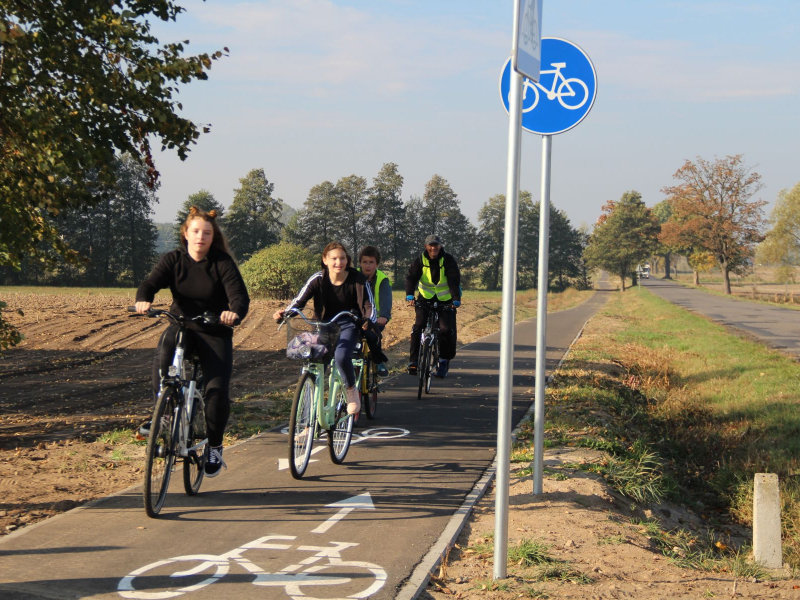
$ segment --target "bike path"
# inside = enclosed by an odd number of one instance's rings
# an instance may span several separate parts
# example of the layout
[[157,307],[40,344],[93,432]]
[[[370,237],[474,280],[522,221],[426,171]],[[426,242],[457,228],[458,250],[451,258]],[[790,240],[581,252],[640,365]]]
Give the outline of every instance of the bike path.
[[[498,333],[461,348],[446,381],[434,380],[432,394],[416,400],[417,379],[404,374],[385,383],[379,401],[378,418],[369,422],[363,414],[344,465],[333,465],[322,440],[302,481],[295,481],[281,463],[288,455],[287,435],[275,429],[224,451],[229,470],[216,479],[205,479],[199,496],[187,497],[182,491],[181,470],[176,471],[160,519],[147,519],[142,508],[140,486],[14,533],[0,540],[0,599],[80,598],[298,598],[394,598],[494,459],[496,442],[497,380],[499,357]],[[517,423],[533,401],[535,362],[535,319],[516,325],[513,424]],[[551,314],[548,321],[547,369],[555,367],[588,318],[606,301],[607,294],[600,292],[577,308]],[[196,556],[192,560],[169,561],[184,556]]]
[[641,285],[658,296],[672,303],[705,316],[724,325],[741,331],[769,346],[800,357],[800,311],[759,303],[718,296],[701,290],[686,287],[673,281],[648,279],[641,281]]

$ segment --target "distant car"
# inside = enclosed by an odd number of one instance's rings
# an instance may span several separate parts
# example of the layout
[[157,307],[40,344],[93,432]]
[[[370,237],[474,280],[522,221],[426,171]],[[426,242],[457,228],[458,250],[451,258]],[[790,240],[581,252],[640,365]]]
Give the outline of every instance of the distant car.
[[651,278],[650,277],[650,269],[648,268],[646,268],[642,270],[642,275],[641,273],[642,278],[647,279]]

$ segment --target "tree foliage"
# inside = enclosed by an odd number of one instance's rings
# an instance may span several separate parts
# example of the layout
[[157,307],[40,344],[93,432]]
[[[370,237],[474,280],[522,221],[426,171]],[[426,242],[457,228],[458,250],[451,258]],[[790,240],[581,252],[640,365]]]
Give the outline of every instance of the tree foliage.
[[637,264],[650,256],[657,247],[660,225],[650,209],[646,207],[639,192],[633,190],[624,193],[619,201],[609,201],[603,208],[603,212],[590,237],[583,255],[592,267],[604,269],[620,277],[622,290],[625,291],[625,278],[630,276]]
[[176,241],[180,242],[180,230],[182,226],[189,214],[191,207],[195,206],[207,212],[212,210],[216,211],[217,216],[216,219],[220,226],[224,226],[224,216],[225,210],[221,203],[217,201],[213,194],[207,190],[203,189],[192,194],[183,202],[176,215],[174,226],[174,233]]
[[711,161],[698,157],[693,161],[687,160],[674,176],[680,183],[661,190],[667,195],[672,208],[672,217],[664,226],[663,241],[673,246],[690,247],[695,252],[707,251],[713,255],[722,274],[726,293],[731,294],[730,272],[746,264],[752,258],[756,244],[762,240],[760,230],[764,223],[763,212],[764,201],[750,201],[762,187],[760,175],[744,164],[742,155],[734,155]]
[[396,282],[400,279],[405,247],[408,245],[407,232],[405,227],[406,209],[402,199],[402,189],[404,180],[398,169],[398,165],[394,163],[385,163],[373,181],[370,205],[368,209],[368,220],[373,226],[370,236],[370,242],[382,247],[383,262],[391,265],[393,272],[392,282]]
[[319,255],[300,245],[281,242],[258,251],[248,260],[241,265],[240,271],[250,294],[254,296],[285,300],[292,298],[303,285],[310,275],[319,269]]
[[336,189],[333,183],[326,181],[311,188],[302,209],[292,216],[282,233],[282,240],[305,247],[315,253],[320,253],[327,243],[339,237],[338,209]]
[[767,233],[764,240],[758,247],[758,256],[760,261],[779,265],[781,278],[785,281],[792,280],[795,268],[800,264],[800,182],[790,190],[782,190],[779,194],[769,220],[771,227]]
[[234,198],[225,218],[225,229],[232,252],[241,260],[246,260],[256,252],[278,241],[281,227],[279,218],[282,213],[282,201],[272,196],[274,185],[267,180],[263,169],[253,169],[244,178],[240,179],[240,187],[234,190]]

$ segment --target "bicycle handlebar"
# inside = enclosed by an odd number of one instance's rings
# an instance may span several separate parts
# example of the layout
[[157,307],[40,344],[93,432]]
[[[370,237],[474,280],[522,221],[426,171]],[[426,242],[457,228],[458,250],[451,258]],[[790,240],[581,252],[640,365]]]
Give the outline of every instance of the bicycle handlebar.
[[162,309],[156,309],[150,308],[146,313],[138,313],[135,306],[128,306],[127,309],[129,313],[136,313],[130,316],[138,316],[152,318],[165,317],[174,323],[178,324],[185,323],[189,321],[194,322],[202,322],[208,325],[220,325],[224,327],[228,327],[232,329],[241,323],[241,319],[237,318],[234,322],[233,326],[229,326],[221,323],[219,316],[209,312],[203,314],[195,317],[189,318],[183,315],[178,315]]
[[456,307],[451,303],[445,303],[435,302],[431,303],[426,301],[421,301],[418,299],[414,299],[414,307],[423,307],[435,309],[440,310],[456,310]]
[[[292,308],[285,311],[284,316],[280,322],[278,331],[293,315],[299,316],[310,325],[314,325],[302,312],[300,309]],[[318,322],[323,325],[329,325],[336,322],[340,317],[345,316],[351,318],[355,323],[360,318],[348,311],[342,311],[326,322]]]

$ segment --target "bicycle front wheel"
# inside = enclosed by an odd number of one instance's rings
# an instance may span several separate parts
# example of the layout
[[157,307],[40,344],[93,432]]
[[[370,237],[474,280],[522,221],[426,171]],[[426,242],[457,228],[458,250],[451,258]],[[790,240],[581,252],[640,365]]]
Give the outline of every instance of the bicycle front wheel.
[[[183,459],[183,471],[184,489],[187,495],[192,496],[198,494],[204,475],[204,469],[206,457],[204,446],[194,450],[189,450],[189,455]],[[189,426],[188,447],[192,448],[202,443],[205,438],[205,418],[204,401],[202,397],[196,395],[192,412],[192,420]]]
[[368,419],[374,419],[377,412],[378,392],[377,366],[372,360],[368,358],[365,368],[366,386],[366,391],[362,396],[362,402]]
[[431,385],[433,376],[433,369],[438,368],[439,356],[439,346],[438,337],[432,341],[429,353],[429,359],[426,371],[425,390],[426,394],[430,394]]
[[289,463],[292,476],[296,479],[302,478],[309,463],[316,429],[315,399],[316,391],[316,379],[311,373],[305,372],[298,382],[296,394],[291,409],[289,427]]
[[[417,399],[421,399],[423,390],[426,388],[426,383],[430,369],[429,363],[431,350],[429,338],[423,342],[420,349],[420,359],[418,363],[418,374],[419,378],[418,393]],[[430,389],[428,385],[426,389]]]
[[347,400],[343,383],[339,382],[336,389],[333,400],[335,408],[333,427],[327,432],[329,454],[332,461],[336,464],[341,464],[344,460],[351,444],[354,416],[347,413]]
[[145,509],[148,516],[155,519],[162,507],[167,494],[173,465],[175,460],[175,447],[177,440],[177,410],[181,403],[180,393],[169,386],[161,391],[155,405],[146,452],[146,459],[143,496]]

